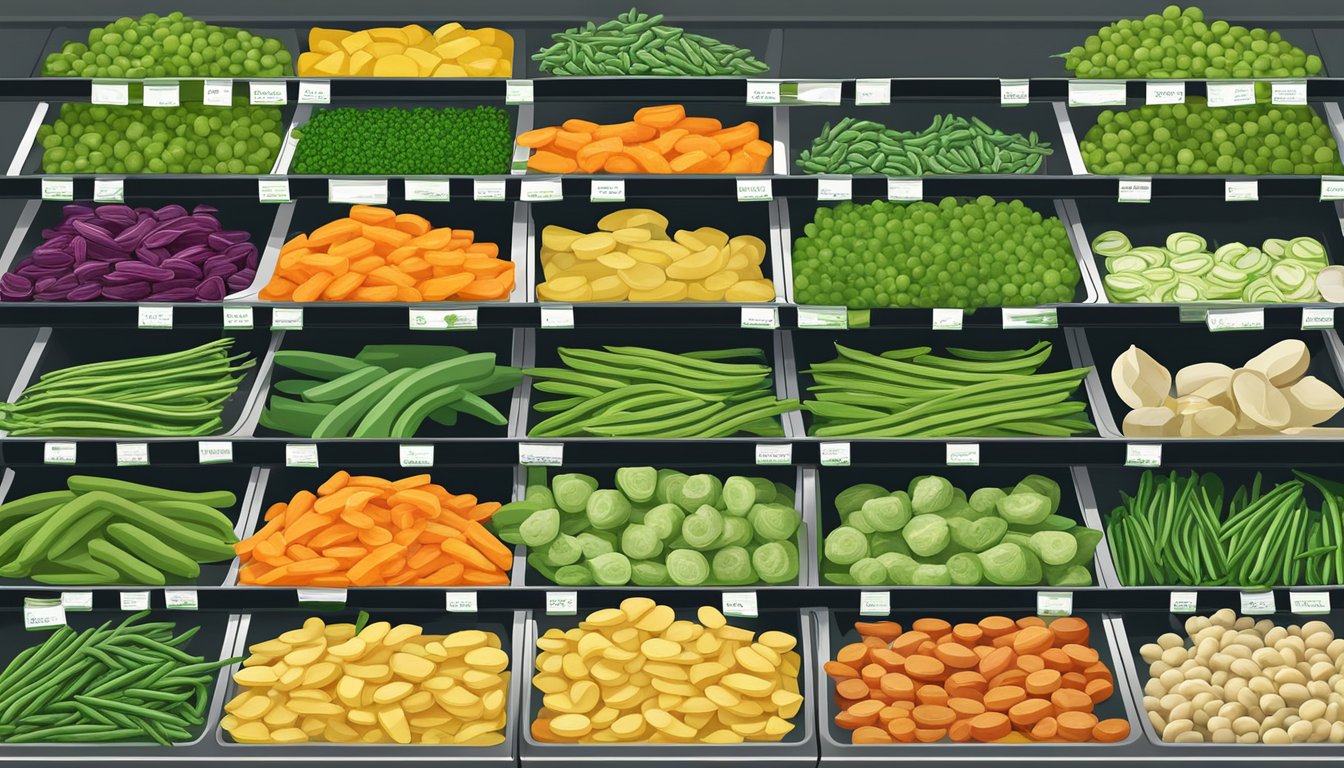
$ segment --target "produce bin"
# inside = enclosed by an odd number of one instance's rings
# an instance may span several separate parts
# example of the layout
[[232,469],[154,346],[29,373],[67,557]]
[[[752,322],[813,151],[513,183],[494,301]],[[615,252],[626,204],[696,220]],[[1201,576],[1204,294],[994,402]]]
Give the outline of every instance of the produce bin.
[[[815,539],[815,517],[807,500],[807,489],[813,485],[813,470],[799,466],[795,469],[779,466],[757,466],[707,470],[703,467],[690,467],[673,468],[688,474],[709,473],[722,480],[735,474],[753,477],[761,477],[791,485],[795,493],[795,508],[803,519],[794,539],[799,551],[799,572],[797,578],[785,584],[768,584],[761,581],[751,585],[704,585],[693,587],[681,587],[670,585],[663,588],[640,587],[631,583],[628,588],[652,591],[675,590],[694,591],[733,590],[741,586],[767,591],[774,588],[815,585],[814,548],[809,549],[809,543]],[[545,578],[526,560],[528,549],[526,545],[518,544],[515,549],[512,583],[527,586],[557,586]],[[587,467],[566,465],[563,469],[548,473],[548,477],[563,473],[579,473],[588,474],[598,479],[600,488],[614,488],[615,467]],[[526,469],[519,467],[513,500],[523,500],[526,488]],[[608,589],[605,587],[565,587],[576,589]]]
[[[42,66],[49,54],[60,52],[66,42],[88,43],[90,30],[110,24],[119,16],[129,16],[138,19],[141,13],[113,13],[112,10],[125,11],[137,10],[132,8],[112,9],[108,8],[103,20],[95,20],[85,25],[64,25],[53,28],[45,38],[45,43],[31,68],[31,77],[42,77]],[[190,12],[191,16],[217,26],[241,28],[256,36],[278,39],[290,53],[295,63],[300,52],[306,49],[299,41],[307,39],[307,28],[299,29],[277,22],[275,26],[225,21],[213,16]],[[240,76],[236,79],[242,80],[247,76]]]
[[[776,235],[781,231],[775,206],[725,206],[721,201],[705,198],[661,199],[656,200],[630,199],[623,203],[592,203],[585,200],[572,199],[528,206],[527,237],[528,282],[526,296],[528,301],[543,301],[536,296],[536,285],[546,280],[540,261],[542,233],[546,226],[555,225],[586,233],[597,232],[597,222],[607,214],[624,209],[640,207],[656,210],[667,217],[669,236],[680,229],[694,230],[700,227],[714,227],[727,233],[730,238],[739,235],[754,235],[767,243],[768,254],[760,266],[765,278],[773,281],[775,288],[775,304],[785,303],[784,270]],[[670,305],[690,307],[719,304],[684,300]],[[604,304],[620,306],[637,306],[641,304],[622,300]],[[579,306],[600,305],[604,302],[583,302]]]
[[[585,25],[590,19],[597,26],[625,11],[622,7],[608,10],[593,10],[566,16],[562,21],[540,23],[533,20],[522,21],[528,49],[523,49],[519,37],[515,37],[515,51],[522,53],[522,66],[515,64],[515,77],[525,77],[536,80],[549,78],[592,81],[594,95],[601,95],[603,80],[628,80],[636,77],[649,80],[654,84],[671,78],[660,76],[557,76],[539,69],[540,62],[531,58],[535,52],[548,48],[556,42],[551,35],[562,33],[573,27]],[[768,24],[759,26],[727,25],[715,20],[696,20],[692,17],[683,17],[674,12],[666,14],[662,24],[666,26],[681,27],[686,33],[704,36],[748,50],[758,59],[770,66],[770,70],[761,74],[761,78],[778,77],[782,35],[778,30],[770,29]],[[651,14],[658,13],[657,9],[639,9]],[[718,79],[731,79],[738,76],[726,76]]]
[[[218,716],[211,724],[214,735],[213,759],[233,761],[260,761],[264,764],[319,761],[438,762],[464,766],[511,766],[517,764],[518,701],[522,674],[531,667],[519,663],[524,653],[522,613],[509,612],[485,612],[478,614],[463,614],[378,612],[370,615],[369,622],[411,623],[422,626],[425,634],[444,634],[467,629],[477,629],[498,634],[509,657],[510,678],[507,690],[505,740],[494,747],[468,747],[445,745],[308,742],[299,744],[245,744],[237,742],[219,725],[225,704],[241,691],[231,677],[241,666],[236,664],[221,670],[212,709]],[[250,645],[277,637],[284,632],[301,627],[306,616],[303,611],[252,613],[240,617],[233,654],[247,658]],[[325,623],[356,622],[357,612],[345,610],[319,615]]]
[[[1131,732],[1123,741],[1111,743],[1090,742],[1030,743],[1010,744],[942,741],[930,743],[905,743],[870,745],[850,744],[850,732],[835,725],[834,718],[839,712],[835,699],[835,682],[821,667],[844,645],[861,641],[853,626],[856,621],[892,620],[907,628],[912,621],[929,614],[896,610],[886,617],[862,617],[855,611],[819,609],[813,612],[817,625],[817,664],[813,667],[818,675],[819,728],[822,766],[903,762],[969,765],[982,765],[988,761],[1077,761],[1114,759],[1129,746],[1140,740],[1138,712],[1140,698],[1133,693],[1120,662],[1126,644],[1111,620],[1098,613],[1074,613],[1077,617],[1086,620],[1090,628],[1090,644],[1113,674],[1115,692],[1092,710],[1098,719],[1122,718],[1130,722]],[[991,607],[978,611],[969,611],[966,605],[934,615],[951,623],[975,622],[1000,612]],[[1020,618],[1016,613],[1008,613],[1009,618]]]
[[[1161,334],[1136,334],[1134,329],[1121,327],[1076,329],[1077,352],[1083,364],[1092,366],[1102,385],[1102,398],[1093,400],[1103,437],[1115,439],[1124,438],[1121,427],[1129,408],[1118,396],[1111,381],[1111,368],[1114,362],[1132,344],[1137,344],[1174,375],[1183,366],[1200,362],[1221,362],[1235,369],[1276,342],[1286,339],[1300,339],[1306,344],[1311,357],[1310,366],[1304,375],[1314,376],[1340,393],[1344,393],[1340,369],[1344,349],[1335,331],[1296,331],[1279,329],[1212,333],[1202,324],[1164,327]],[[1316,426],[1329,427],[1344,427],[1344,412]],[[1237,435],[1218,439],[1257,440],[1276,439],[1273,435]],[[1292,439],[1331,439],[1307,435]],[[1193,438],[1165,437],[1161,440],[1180,440]]]
[[[629,743],[605,744],[561,744],[540,742],[533,738],[530,726],[542,707],[542,696],[529,680],[522,682],[521,765],[573,765],[592,762],[631,765],[639,763],[706,766],[710,768],[725,768],[747,764],[817,765],[816,711],[812,705],[817,694],[812,671],[821,665],[815,653],[814,620],[808,611],[766,611],[758,619],[728,618],[728,624],[757,632],[776,630],[794,635],[799,640],[795,650],[802,656],[798,682],[805,702],[791,721],[796,727],[779,742],[748,742],[732,745]],[[521,669],[534,670],[537,654],[536,639],[553,627],[565,630],[576,627],[581,616],[550,616],[531,611],[526,621],[527,636]],[[677,620],[696,620],[695,608],[676,608]],[[585,614],[602,606],[590,606],[580,605],[580,611]]]
[[[230,333],[179,327],[171,332],[160,330],[103,329],[95,330],[68,327],[40,328],[15,378],[11,379],[8,400],[13,403],[24,389],[45,373],[77,365],[184,351],[226,335],[236,340],[228,352],[232,355],[246,354],[258,363],[243,373],[236,392],[224,403],[220,416],[223,426],[219,435],[235,435],[243,428],[262,379],[261,373],[267,366],[265,361],[278,343],[267,331],[255,330]],[[149,440],[177,440],[177,437],[127,436],[122,439]],[[47,437],[8,437],[12,440],[49,440]]]
[[[274,382],[292,378],[308,378],[274,364],[274,352],[297,349],[353,357],[365,344],[413,344],[459,346],[471,352],[496,352],[496,364],[519,366],[522,352],[520,340],[524,331],[499,328],[485,328],[460,334],[365,328],[333,328],[321,330],[313,329],[290,333],[280,332],[260,368],[258,396],[240,429],[241,433],[261,437],[293,437],[258,424],[261,412],[269,400]],[[509,425],[495,426],[473,418],[464,418],[454,427],[446,427],[426,419],[416,438],[442,437],[502,438],[515,434],[515,424],[519,422],[519,391],[523,384],[513,390],[486,396],[485,400],[509,418]]]
[[[963,467],[938,465],[914,467],[823,467],[816,470],[814,492],[807,501],[813,507],[812,518],[820,523],[813,527],[814,538],[810,545],[810,551],[817,559],[816,577],[818,586],[837,590],[852,590],[859,587],[836,585],[827,578],[827,566],[823,557],[825,536],[840,525],[840,517],[834,503],[837,494],[852,486],[862,483],[872,483],[894,491],[904,489],[914,478],[924,475],[937,475],[947,478],[954,487],[969,493],[980,487],[1013,487],[1029,474],[1038,474],[1050,478],[1059,484],[1061,491],[1059,507],[1054,514],[1070,518],[1087,527],[1101,529],[1088,519],[1084,490],[1067,468],[1044,466],[1034,468],[997,466]],[[1089,587],[1067,587],[1072,591],[1098,590],[1106,586],[1102,581],[1105,566],[1102,560],[1103,540],[1099,545],[1090,569],[1093,575],[1093,585]],[[941,587],[936,589],[946,590],[991,588],[995,585],[987,583],[976,587]],[[929,587],[890,587],[898,592],[903,589],[917,590]],[[949,592],[949,597],[956,601],[956,592]],[[1042,584],[1040,589],[1049,589],[1048,585]]]

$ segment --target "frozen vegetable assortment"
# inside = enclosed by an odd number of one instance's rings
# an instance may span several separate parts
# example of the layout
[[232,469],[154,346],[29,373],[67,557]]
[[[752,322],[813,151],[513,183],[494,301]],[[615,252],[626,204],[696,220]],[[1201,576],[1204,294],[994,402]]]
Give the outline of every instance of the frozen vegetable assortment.
[[858,175],[873,173],[904,177],[944,174],[995,173],[1035,173],[1053,150],[1033,131],[1027,136],[1006,133],[991,127],[977,117],[965,118],[951,113],[936,115],[928,127],[919,132],[895,130],[875,121],[845,117],[833,126],[827,123],[809,148],[803,149],[795,164],[807,173]]
[[420,108],[378,107],[367,108],[337,107],[316,110],[307,124],[294,128],[292,134],[298,141],[290,171],[295,174],[472,175],[508,174],[511,156],[512,130],[508,113],[501,108],[483,105],[472,108]]
[[508,77],[512,75],[513,38],[510,34],[495,28],[466,29],[458,22],[448,22],[431,31],[417,24],[394,27],[379,27],[351,31],[342,29],[314,27],[308,33],[309,51],[300,54],[298,60],[298,76],[412,77]]
[[554,43],[531,56],[541,71],[558,76],[579,75],[720,76],[759,74],[768,70],[768,65],[754,57],[750,51],[709,37],[687,32],[681,28],[663,24],[664,15],[643,13],[633,8],[603,23],[590,22],[551,35]]
[[280,77],[294,74],[291,55],[279,39],[257,35],[243,29],[217,26],[175,11],[164,15],[149,12],[138,19],[125,17],[89,31],[86,43],[69,41],[45,60],[41,73],[47,77],[119,78],[206,77]]

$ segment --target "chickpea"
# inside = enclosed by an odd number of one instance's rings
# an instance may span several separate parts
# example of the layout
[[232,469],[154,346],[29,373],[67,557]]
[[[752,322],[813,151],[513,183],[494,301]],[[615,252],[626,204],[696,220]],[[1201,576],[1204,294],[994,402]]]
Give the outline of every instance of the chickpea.
[[1303,743],[1309,740],[1313,732],[1313,725],[1308,721],[1304,720],[1300,720],[1290,725],[1287,730],[1287,734],[1293,743]]
[[1193,731],[1188,731],[1182,733],[1175,737],[1174,742],[1177,743],[1204,743],[1204,738],[1201,733]]
[[1184,639],[1174,633],[1165,633],[1157,638],[1156,644],[1165,651],[1174,648],[1184,648]]
[[1148,718],[1155,731],[1162,733],[1165,729],[1167,724],[1166,721],[1159,712],[1150,709],[1148,712]]
[[1344,721],[1336,721],[1330,724],[1330,732],[1327,740],[1332,743],[1344,743]]
[[1151,643],[1142,645],[1139,652],[1144,661],[1151,663],[1160,658],[1163,648],[1159,645],[1155,643]]
[[1249,733],[1254,733],[1258,734],[1260,724],[1254,719],[1248,716],[1242,716],[1233,720],[1232,729],[1238,736]]
[[1325,702],[1318,699],[1311,699],[1302,703],[1299,707],[1299,714],[1303,719],[1310,720],[1316,720],[1325,718],[1327,706]]
[[1235,743],[1237,739],[1236,734],[1229,728],[1220,728],[1222,729],[1213,730],[1211,736],[1210,741],[1216,743]]
[[1248,658],[1239,658],[1232,662],[1230,670],[1234,674],[1244,678],[1250,680],[1259,676],[1261,672],[1261,668]]
[[1219,710],[1218,715],[1231,721],[1243,716],[1246,711],[1245,707],[1239,703],[1234,701],[1229,701],[1222,704]]
[[1237,742],[1243,744],[1252,744],[1259,743],[1260,738],[1258,733],[1247,733],[1237,736]]
[[1231,627],[1237,630],[1247,630],[1253,628],[1255,624],[1255,618],[1243,616],[1234,618]]
[[1326,741],[1329,737],[1331,726],[1331,722],[1322,718],[1311,720],[1312,732],[1309,741],[1315,743],[1320,743]]
[[[1308,700],[1311,696],[1306,686],[1298,683],[1289,683],[1280,686],[1278,697],[1280,701],[1287,705],[1295,708],[1301,706],[1302,703]],[[1264,705],[1262,696],[1262,708],[1268,709]]]

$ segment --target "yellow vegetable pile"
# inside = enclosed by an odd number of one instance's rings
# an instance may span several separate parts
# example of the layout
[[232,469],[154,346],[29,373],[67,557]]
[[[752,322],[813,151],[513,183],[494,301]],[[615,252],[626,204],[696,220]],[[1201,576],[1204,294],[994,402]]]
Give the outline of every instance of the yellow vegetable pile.
[[309,33],[309,51],[300,54],[297,69],[298,76],[363,77],[508,77],[512,75],[513,40],[510,34],[495,28],[465,29],[460,23],[452,22],[438,27],[433,33],[419,25],[374,28],[356,31],[315,27]]
[[446,635],[423,635],[421,627],[411,624],[370,623],[357,632],[355,623],[327,624],[315,617],[307,619],[302,627],[249,647],[250,656],[232,679],[245,690],[225,705],[224,729],[239,743],[299,743],[315,741],[350,743],[448,744],[463,746],[492,746],[504,742],[509,659],[496,634],[469,629]]
[[544,694],[543,705],[530,731],[541,742],[615,743],[620,742],[737,744],[745,741],[778,742],[793,729],[792,719],[804,703],[798,684],[800,655],[792,650],[798,639],[781,631],[765,631],[758,638],[752,631],[727,625],[724,615],[710,606],[698,610],[699,623],[676,619],[673,609],[641,596],[623,600],[619,608],[598,609],[571,631],[552,629],[539,638],[534,686]]
[[760,266],[766,256],[766,244],[753,235],[728,236],[725,232],[711,227],[677,231],[669,237],[667,217],[651,209],[625,209],[606,215],[598,223],[598,232],[584,233],[551,224],[543,229],[540,257],[545,279],[536,289],[538,300],[572,302],[663,302],[696,301],[742,303],[772,301],[775,297],[773,282],[763,276]]

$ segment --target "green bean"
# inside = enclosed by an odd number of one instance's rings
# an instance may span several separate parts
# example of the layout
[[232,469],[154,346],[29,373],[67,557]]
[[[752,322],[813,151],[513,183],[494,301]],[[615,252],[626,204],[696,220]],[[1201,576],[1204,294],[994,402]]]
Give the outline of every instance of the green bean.
[[662,25],[663,16],[643,14],[633,9],[599,25],[591,23],[552,34],[553,44],[532,55],[541,70],[553,74],[639,74],[641,65],[649,74],[670,76],[699,75],[717,76],[758,74],[767,71],[767,65],[753,57],[750,52],[705,36],[684,33],[683,29]]

